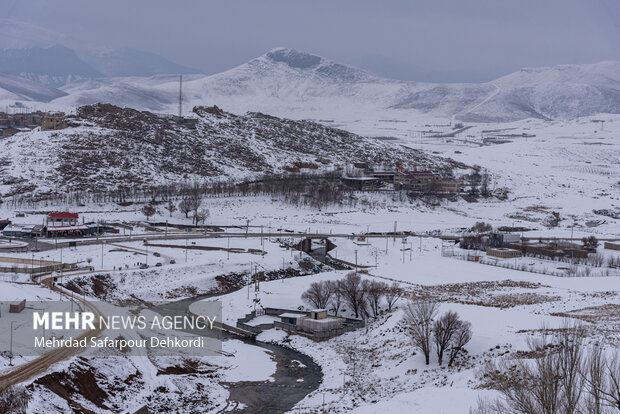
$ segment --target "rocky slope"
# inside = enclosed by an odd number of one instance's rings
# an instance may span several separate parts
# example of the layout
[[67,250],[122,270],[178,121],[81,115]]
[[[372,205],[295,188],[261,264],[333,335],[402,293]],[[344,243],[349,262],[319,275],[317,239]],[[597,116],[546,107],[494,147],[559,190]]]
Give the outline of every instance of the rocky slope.
[[71,127],[61,131],[34,131],[15,135],[1,141],[4,150],[0,156],[0,192],[4,197],[22,194],[43,197],[70,191],[107,191],[136,188],[146,189],[151,186],[217,179],[255,177],[264,173],[278,173],[306,168],[310,171],[321,171],[345,166],[355,162],[367,162],[435,168],[451,168],[458,165],[453,161],[431,156],[393,143],[366,138],[308,121],[297,121],[282,119],[259,113],[250,113],[240,116],[225,112],[217,107],[195,107],[192,119],[183,119],[104,104],[79,107],[76,113],[70,120]]

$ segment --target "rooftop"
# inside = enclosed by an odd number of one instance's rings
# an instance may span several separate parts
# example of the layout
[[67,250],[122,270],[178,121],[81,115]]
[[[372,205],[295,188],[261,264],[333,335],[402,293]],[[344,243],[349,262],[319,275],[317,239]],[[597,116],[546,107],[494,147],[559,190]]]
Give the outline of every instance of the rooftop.
[[56,219],[78,219],[79,215],[75,213],[63,212],[53,212],[55,213],[50,213],[47,218]]

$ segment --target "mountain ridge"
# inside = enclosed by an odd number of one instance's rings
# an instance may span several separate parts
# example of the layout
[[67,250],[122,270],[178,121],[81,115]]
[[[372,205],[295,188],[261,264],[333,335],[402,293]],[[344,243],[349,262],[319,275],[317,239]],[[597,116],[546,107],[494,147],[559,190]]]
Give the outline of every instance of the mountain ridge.
[[[235,113],[263,112],[296,119],[330,116],[352,116],[356,112],[364,113],[393,112],[396,117],[401,112],[425,114],[436,117],[448,117],[471,122],[508,122],[527,118],[550,119],[567,119],[604,113],[620,113],[620,62],[611,61],[584,65],[562,65],[540,68],[525,68],[486,83],[426,83],[383,78],[364,70],[319,56],[289,48],[279,47],[238,66],[217,74],[188,76],[183,85],[183,98],[186,108],[198,105],[218,104]],[[59,109],[103,102],[140,109],[173,113],[177,113],[179,84],[176,77],[120,77],[95,80],[81,78],[61,88],[68,95],[52,101]]]

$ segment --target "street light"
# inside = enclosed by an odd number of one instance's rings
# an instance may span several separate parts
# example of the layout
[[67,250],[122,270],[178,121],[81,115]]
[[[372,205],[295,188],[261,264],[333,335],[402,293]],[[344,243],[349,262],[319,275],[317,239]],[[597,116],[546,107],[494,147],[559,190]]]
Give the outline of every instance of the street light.
[[12,366],[13,366],[12,362],[13,354],[12,350],[13,340],[13,327],[14,321],[11,321],[11,325],[10,340],[10,361],[9,365]]
[[105,240],[102,240],[101,243],[101,249],[102,247],[101,256],[101,268],[103,271],[104,261],[104,248]]

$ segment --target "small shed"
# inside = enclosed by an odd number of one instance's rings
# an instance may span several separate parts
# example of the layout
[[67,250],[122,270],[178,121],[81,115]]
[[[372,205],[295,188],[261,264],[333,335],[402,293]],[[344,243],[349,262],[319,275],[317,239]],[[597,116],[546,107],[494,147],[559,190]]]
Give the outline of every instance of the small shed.
[[310,311],[310,317],[308,318],[315,320],[326,319],[327,317],[327,310],[325,309],[315,309]]
[[287,312],[279,315],[279,319],[280,318],[282,323],[287,323],[293,325],[297,325],[299,320],[306,317],[306,316],[307,315],[298,313]]

